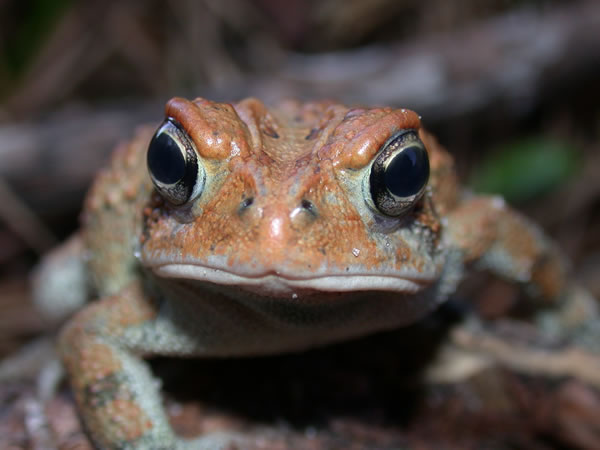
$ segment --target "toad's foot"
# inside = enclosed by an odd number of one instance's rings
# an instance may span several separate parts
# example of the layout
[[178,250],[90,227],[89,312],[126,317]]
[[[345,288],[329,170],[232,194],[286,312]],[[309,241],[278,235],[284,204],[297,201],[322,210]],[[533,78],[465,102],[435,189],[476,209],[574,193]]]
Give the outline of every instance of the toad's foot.
[[568,288],[564,300],[554,309],[548,309],[539,312],[536,317],[536,324],[543,334],[557,340],[565,339],[583,348],[600,355],[600,306],[597,301],[588,291],[577,285],[573,285]]
[[499,364],[515,371],[531,375],[557,378],[572,377],[600,389],[600,354],[585,348],[576,342],[560,342],[528,324],[509,320],[500,320],[493,323],[484,323],[472,318],[452,329],[449,336],[450,340],[441,350],[438,358],[427,373],[428,380],[434,382],[454,382],[468,377],[492,365]]
[[[170,334],[161,315],[161,311],[152,300],[147,298],[139,283],[133,283],[118,294],[99,300],[75,316],[63,331],[59,340],[59,351],[63,359],[79,409],[93,441],[99,448],[114,449],[211,449],[230,448],[241,439],[236,433],[210,433],[193,440],[184,440],[178,437],[170,425],[162,404],[159,382],[153,376],[149,367],[139,356],[155,354],[164,349],[165,343],[175,342],[176,336]],[[191,354],[195,349],[190,347],[185,354],[183,348],[171,351],[180,355]]]

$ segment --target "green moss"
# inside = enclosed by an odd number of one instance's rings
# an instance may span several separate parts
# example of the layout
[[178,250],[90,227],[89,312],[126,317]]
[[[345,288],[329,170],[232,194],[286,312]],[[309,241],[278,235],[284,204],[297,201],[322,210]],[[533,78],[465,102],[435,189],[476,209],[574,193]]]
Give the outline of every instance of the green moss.
[[478,193],[497,193],[502,195],[508,200],[516,203],[526,201],[557,188],[564,183],[576,173],[580,164],[579,151],[571,145],[554,140],[538,137],[534,137],[513,142],[493,153],[493,155],[486,159],[474,170],[469,184]]

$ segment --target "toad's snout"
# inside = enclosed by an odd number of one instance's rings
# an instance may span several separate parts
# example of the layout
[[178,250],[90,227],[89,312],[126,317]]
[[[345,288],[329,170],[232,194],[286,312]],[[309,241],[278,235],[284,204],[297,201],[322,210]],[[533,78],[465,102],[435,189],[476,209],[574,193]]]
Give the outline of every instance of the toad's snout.
[[258,245],[260,244],[261,252],[271,264],[289,259],[294,251],[302,247],[316,235],[320,234],[318,228],[317,222],[320,218],[319,212],[316,206],[311,200],[301,199],[292,202],[288,202],[273,197],[260,199],[253,197],[242,200],[239,206],[238,214],[241,221],[246,222],[245,226],[255,228],[257,232]]

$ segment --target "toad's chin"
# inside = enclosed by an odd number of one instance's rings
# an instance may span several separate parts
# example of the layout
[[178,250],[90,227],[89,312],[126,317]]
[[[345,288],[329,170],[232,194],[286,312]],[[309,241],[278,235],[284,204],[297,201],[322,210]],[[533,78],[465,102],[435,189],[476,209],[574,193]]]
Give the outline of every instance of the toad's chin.
[[274,272],[247,276],[233,273],[225,270],[190,264],[167,264],[151,268],[153,272],[158,276],[163,278],[192,280],[226,286],[236,286],[247,291],[266,296],[292,297],[299,292],[324,292],[335,293],[363,291],[385,291],[412,294],[420,291],[431,284],[431,280],[422,277],[411,279],[410,277],[362,273],[335,274],[310,277],[294,277],[287,274]]

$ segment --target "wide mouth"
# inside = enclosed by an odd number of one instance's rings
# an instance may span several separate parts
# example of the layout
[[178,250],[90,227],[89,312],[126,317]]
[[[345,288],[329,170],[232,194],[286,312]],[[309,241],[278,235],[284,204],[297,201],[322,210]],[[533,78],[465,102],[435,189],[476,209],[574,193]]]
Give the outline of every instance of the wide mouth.
[[369,291],[389,291],[403,293],[415,293],[425,288],[431,284],[434,279],[421,274],[413,277],[405,275],[365,273],[346,273],[322,274],[311,276],[299,276],[277,271],[248,274],[241,274],[222,269],[194,264],[172,263],[152,267],[152,271],[159,277],[200,281],[229,286],[236,286],[257,293],[262,293],[268,295],[286,295],[301,291],[342,292]]

